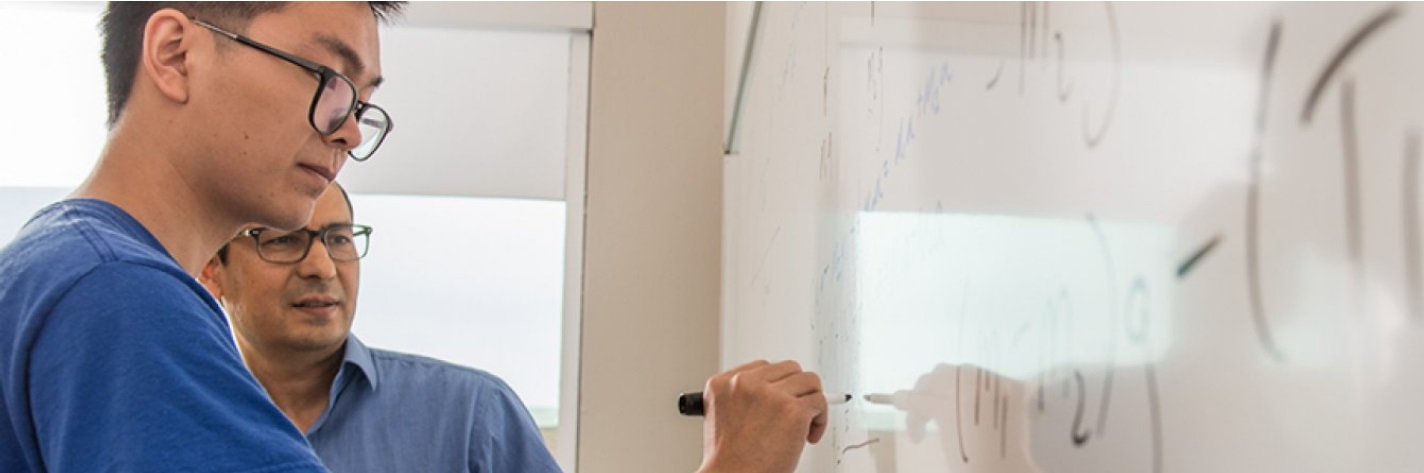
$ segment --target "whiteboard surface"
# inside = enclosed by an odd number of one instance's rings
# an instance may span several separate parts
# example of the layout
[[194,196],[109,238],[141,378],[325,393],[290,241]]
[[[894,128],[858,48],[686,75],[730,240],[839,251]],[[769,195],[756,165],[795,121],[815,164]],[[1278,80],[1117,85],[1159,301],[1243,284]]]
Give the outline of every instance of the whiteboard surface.
[[755,358],[795,359],[822,374],[827,391],[899,394],[899,407],[858,402],[833,407],[831,433],[803,456],[800,472],[1261,472],[1416,471],[1424,466],[1424,411],[1412,401],[1424,387],[1424,307],[1420,225],[1420,137],[1424,114],[1424,11],[1416,4],[1006,3],[1002,4],[768,3],[762,16],[734,153],[725,162],[724,365]]

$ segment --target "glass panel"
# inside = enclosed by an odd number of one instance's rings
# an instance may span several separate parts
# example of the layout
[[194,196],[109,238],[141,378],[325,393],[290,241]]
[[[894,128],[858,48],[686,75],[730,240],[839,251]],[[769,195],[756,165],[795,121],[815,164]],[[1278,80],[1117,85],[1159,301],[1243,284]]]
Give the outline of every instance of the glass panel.
[[[0,75],[0,90],[6,90],[7,113],[0,113],[0,142],[5,145],[7,157],[0,160],[0,187],[74,187],[86,177],[97,158],[107,134],[105,87],[97,29],[102,2],[69,3],[49,5],[0,3],[0,55],[7,65],[24,65]],[[43,38],[41,47],[36,44],[36,38]]]
[[491,372],[509,383],[530,409],[542,429],[556,426],[558,418],[565,226],[564,201],[352,194],[357,222],[374,227],[368,255],[362,261],[362,283],[353,331],[370,346],[425,355]]
[[412,27],[398,25],[382,31],[382,72],[387,80],[369,100],[387,111],[396,126],[369,162],[345,166],[340,179],[352,189],[371,193],[543,199],[563,199],[568,146],[571,31],[511,31]]

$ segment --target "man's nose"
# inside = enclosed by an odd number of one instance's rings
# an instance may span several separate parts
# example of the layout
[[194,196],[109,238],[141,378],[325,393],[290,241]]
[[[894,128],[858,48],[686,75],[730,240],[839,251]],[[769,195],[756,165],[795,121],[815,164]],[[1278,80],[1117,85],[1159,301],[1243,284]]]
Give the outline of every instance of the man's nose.
[[336,267],[335,262],[331,259],[328,248],[322,240],[318,238],[313,241],[310,249],[307,255],[302,261],[298,262],[297,269],[299,275],[306,278],[329,279],[336,277]]

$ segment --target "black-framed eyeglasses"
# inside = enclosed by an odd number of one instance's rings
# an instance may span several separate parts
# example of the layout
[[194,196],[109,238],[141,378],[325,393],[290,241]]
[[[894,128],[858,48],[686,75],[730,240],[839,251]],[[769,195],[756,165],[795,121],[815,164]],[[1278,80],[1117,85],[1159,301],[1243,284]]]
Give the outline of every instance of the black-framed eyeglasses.
[[316,75],[319,83],[310,105],[309,123],[322,136],[330,135],[340,128],[354,112],[361,135],[361,142],[347,152],[355,161],[365,161],[373,154],[393,128],[393,122],[385,110],[378,106],[358,100],[355,84],[346,76],[328,67],[319,65],[193,17],[189,17],[193,22],[218,34],[271,55],[302,68]]
[[261,227],[244,230],[238,235],[250,237],[254,240],[259,257],[266,262],[286,264],[300,262],[306,258],[315,241],[320,240],[325,247],[328,255],[333,261],[354,261],[366,256],[369,244],[369,237],[373,230],[370,226],[355,224],[332,224],[317,230],[303,229],[287,232]]

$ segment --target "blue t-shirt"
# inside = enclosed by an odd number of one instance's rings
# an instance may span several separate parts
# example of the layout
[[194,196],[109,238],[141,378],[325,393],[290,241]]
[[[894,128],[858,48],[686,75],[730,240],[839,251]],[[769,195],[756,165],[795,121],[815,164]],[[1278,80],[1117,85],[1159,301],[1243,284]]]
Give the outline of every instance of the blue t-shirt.
[[537,427],[516,394],[502,380],[486,372],[419,356],[367,348],[354,335],[348,336],[342,364],[333,383],[328,407],[311,427],[306,435],[324,463],[335,473],[487,473],[491,472],[554,473],[561,471],[544,444]]
[[219,305],[195,279],[183,271],[155,238],[141,224],[116,206],[97,200],[67,200],[42,209],[22,230],[14,242],[0,251],[0,472],[326,472],[299,432],[270,401],[242,363]]

